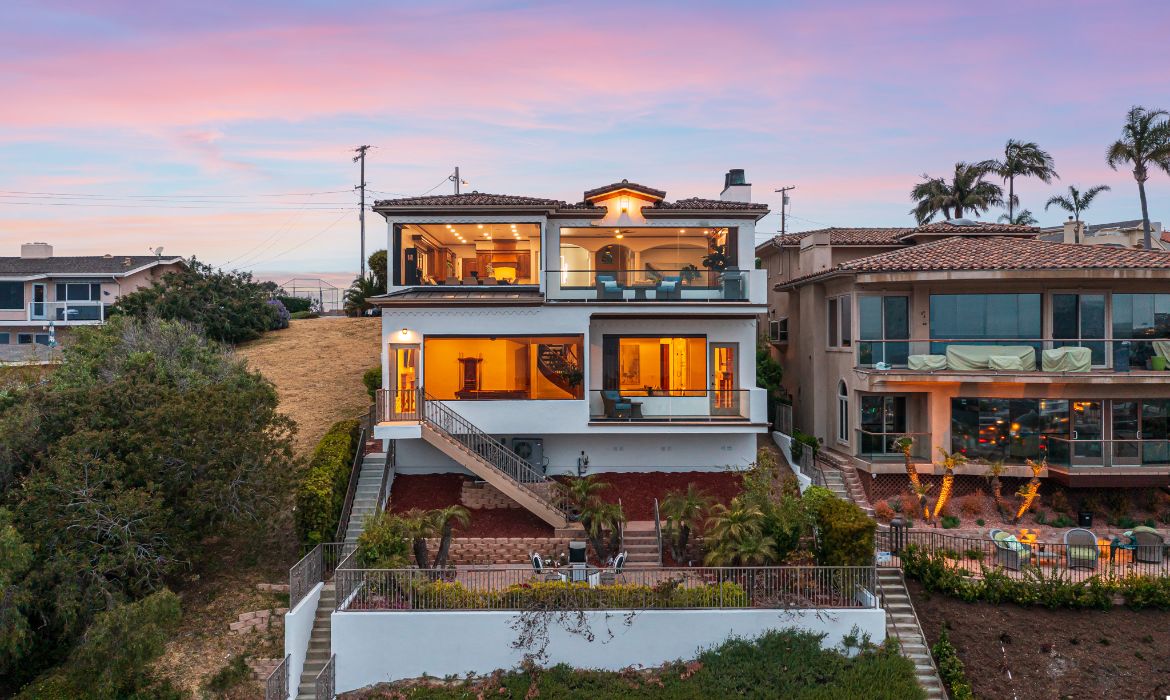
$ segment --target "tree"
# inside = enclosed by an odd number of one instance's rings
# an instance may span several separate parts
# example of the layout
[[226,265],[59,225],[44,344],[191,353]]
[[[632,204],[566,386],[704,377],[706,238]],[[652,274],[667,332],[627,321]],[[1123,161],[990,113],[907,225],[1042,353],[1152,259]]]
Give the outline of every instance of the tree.
[[344,309],[347,315],[352,317],[361,316],[374,306],[368,301],[369,297],[375,296],[381,293],[376,281],[372,275],[356,278],[343,295]]
[[1005,214],[998,217],[998,221],[1005,223],[1023,226],[1034,226],[1039,223],[1030,210],[1026,209],[1022,209],[1021,211],[1012,216]]
[[435,525],[435,519],[427,512],[417,508],[412,508],[399,516],[403,527],[404,534],[410,542],[416,565],[420,569],[431,569],[427,545],[427,538],[436,536],[437,532]]
[[1170,175],[1170,122],[1167,111],[1134,106],[1128,112],[1126,122],[1122,130],[1122,138],[1111,144],[1107,151],[1106,161],[1115,171],[1121,163],[1132,164],[1134,177],[1138,185],[1142,213],[1144,234],[1143,243],[1145,249],[1152,249],[1151,232],[1145,184],[1149,176],[1149,166],[1155,166]]
[[939,213],[943,213],[946,219],[963,218],[964,212],[969,210],[978,214],[986,211],[993,206],[1003,205],[1003,193],[1000,187],[983,179],[988,171],[982,165],[957,162],[950,183],[942,178],[934,178],[923,174],[923,181],[911,189],[911,199],[917,203],[911,211],[920,225],[928,223]]
[[955,469],[967,463],[967,457],[959,452],[948,452],[940,447],[938,449],[942,458],[939,464],[943,467],[944,477],[940,491],[934,507],[933,518],[937,522],[951,494],[955,477]]
[[704,512],[711,502],[706,494],[697,488],[694,483],[689,483],[685,492],[675,491],[667,493],[661,505],[662,514],[667,518],[666,536],[670,544],[672,557],[677,564],[685,560],[688,541],[692,528],[701,521]]
[[388,264],[387,251],[384,249],[373,252],[367,260],[370,273],[374,279],[378,292],[386,292],[388,288]]
[[757,367],[756,377],[758,386],[767,390],[770,397],[774,398],[778,396],[782,385],[783,369],[779,362],[772,358],[767,342],[760,338],[757,343],[756,355]]
[[561,487],[566,498],[579,515],[579,519],[585,529],[587,537],[599,559],[605,561],[610,556],[611,550],[617,547],[620,528],[625,521],[624,513],[618,504],[604,501],[601,497],[601,492],[609,488],[609,484],[591,477],[573,479],[566,485]]
[[1068,212],[1073,214],[1076,227],[1074,240],[1077,244],[1081,242],[1080,230],[1081,218],[1081,213],[1088,208],[1099,193],[1105,191],[1109,191],[1110,187],[1106,185],[1100,185],[1092,187],[1082,193],[1074,186],[1070,185],[1066,196],[1054,195],[1045,203],[1045,210],[1054,205]]
[[1008,223],[1014,223],[1014,207],[1017,202],[1014,190],[1014,178],[1019,177],[1036,177],[1046,184],[1050,183],[1053,178],[1058,178],[1051,155],[1042,149],[1034,142],[1022,142],[1011,139],[1006,142],[1003,160],[990,160],[982,162],[979,166],[999,176],[1008,184],[1007,213]]
[[111,313],[130,316],[139,320],[155,317],[168,320],[180,320],[195,324],[211,339],[233,344],[257,338],[263,333],[276,327],[278,320],[277,311],[267,303],[271,295],[268,289],[245,272],[217,270],[192,258],[181,269],[167,273],[150,286],[123,296],[114,304]]
[[465,527],[470,524],[470,512],[462,506],[453,505],[432,511],[432,517],[435,528],[439,531],[440,541],[439,547],[434,562],[434,568],[441,569],[446,566],[450,545],[453,535],[454,524],[459,523]]
[[706,526],[706,539],[709,548],[704,562],[709,565],[720,566],[744,565],[748,559],[759,564],[771,559],[763,555],[770,553],[774,558],[775,542],[763,533],[765,517],[763,510],[756,503],[741,497],[732,498],[730,505],[718,504],[712,507]]

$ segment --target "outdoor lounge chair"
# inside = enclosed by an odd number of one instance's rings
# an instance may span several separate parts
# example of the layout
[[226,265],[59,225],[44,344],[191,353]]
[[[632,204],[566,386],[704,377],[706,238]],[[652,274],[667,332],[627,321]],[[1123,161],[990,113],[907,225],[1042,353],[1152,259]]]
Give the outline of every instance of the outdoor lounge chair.
[[1165,543],[1163,536],[1154,529],[1146,526],[1139,526],[1132,531],[1131,537],[1136,545],[1134,552],[1134,560],[1138,562],[1159,564],[1163,562]]
[[1100,553],[1096,535],[1089,530],[1082,528],[1074,528],[1065,533],[1064,540],[1066,555],[1066,561],[1068,569],[1079,568],[1096,569]]
[[617,555],[613,563],[612,569],[609,571],[602,572],[600,579],[601,584],[606,585],[611,585],[616,583],[616,577],[621,573],[628,556],[627,552],[623,551]]
[[1021,566],[1028,563],[1031,556],[1031,549],[1026,545],[1018,541],[1014,535],[998,529],[992,529],[989,534],[996,548],[996,562],[1005,568],[1015,571],[1020,570]]
[[682,285],[681,276],[662,276],[655,288],[655,299],[681,299],[681,287]]
[[601,395],[606,418],[622,418],[629,419],[633,417],[633,412],[635,404],[626,397],[622,397],[618,391],[614,390],[602,390]]

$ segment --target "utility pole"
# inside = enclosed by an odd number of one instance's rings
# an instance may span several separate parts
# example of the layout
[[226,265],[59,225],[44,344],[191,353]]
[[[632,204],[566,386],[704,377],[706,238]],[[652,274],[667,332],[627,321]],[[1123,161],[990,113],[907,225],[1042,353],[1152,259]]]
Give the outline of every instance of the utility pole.
[[353,162],[360,162],[360,183],[355,189],[360,189],[360,203],[361,207],[359,216],[360,222],[360,276],[364,277],[366,272],[365,241],[365,196],[366,190],[365,169],[365,160],[366,152],[371,146],[367,145],[363,145],[356,148],[355,151],[358,155],[353,158]]
[[460,195],[460,184],[467,184],[466,181],[461,180],[460,175],[460,170],[459,166],[455,166],[454,173],[448,176],[448,180],[454,183],[454,195]]
[[787,192],[795,189],[795,186],[786,186],[774,191],[782,194],[781,209],[781,235],[786,235],[786,206],[789,202],[789,198]]

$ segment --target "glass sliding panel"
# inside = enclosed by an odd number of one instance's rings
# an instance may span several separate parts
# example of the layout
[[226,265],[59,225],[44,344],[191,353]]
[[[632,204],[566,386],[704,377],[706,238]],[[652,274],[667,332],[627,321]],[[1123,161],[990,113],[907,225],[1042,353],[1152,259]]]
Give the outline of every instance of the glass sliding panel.
[[737,387],[737,375],[736,368],[738,344],[719,343],[711,345],[711,375],[712,391],[710,408],[712,415],[740,415],[739,394]]
[[858,301],[859,305],[859,361],[861,365],[869,366],[881,361],[884,356],[883,343],[871,343],[865,341],[879,341],[883,339],[884,326],[883,319],[882,298],[877,296],[861,296]]
[[1170,464],[1170,418],[1170,400],[1164,399],[1149,399],[1141,401],[1141,438],[1146,441],[1142,445],[1142,463],[1159,465]]
[[885,343],[885,361],[893,365],[906,365],[909,353],[909,343],[891,343],[890,340],[909,340],[909,298],[904,296],[885,296],[883,300]]
[[1135,465],[1139,463],[1139,452],[1140,422],[1139,405],[1137,401],[1125,401],[1113,400],[1112,405],[1112,451],[1113,465]]
[[[1156,354],[1152,340],[1170,338],[1170,294],[1126,294],[1114,293],[1112,297],[1112,318],[1113,336],[1115,340],[1127,339],[1131,341],[1130,350],[1130,362],[1133,367],[1144,368],[1149,364],[1149,359]],[[1117,352],[1121,349],[1121,343],[1114,343],[1115,361]]]
[[1041,444],[1044,449],[1044,456],[1054,464],[1068,466],[1070,457],[1069,440],[1071,432],[1069,416],[1069,402],[1065,400],[1055,400],[1047,399],[1039,401],[1038,407],[1040,418]]
[[607,355],[616,366],[603,372],[610,383],[604,388],[618,391],[624,396],[706,396],[707,373],[706,340],[702,337],[644,337],[606,336],[603,344],[608,341],[611,351]]
[[1101,401],[1077,401],[1072,403],[1072,425],[1073,463],[1099,465],[1103,463],[1103,405]]
[[980,442],[979,427],[979,399],[961,398],[956,398],[951,400],[951,451],[962,453],[970,459],[979,459],[985,456]]
[[[930,295],[930,335],[932,339],[962,341],[966,344],[1007,344],[1012,340],[1029,341],[1010,344],[1032,345],[1039,351],[1042,325],[1041,310],[1041,294],[965,294],[961,295]],[[932,353],[944,354],[948,343],[932,343]]]
[[428,394],[440,400],[518,400],[535,399],[554,400],[579,399],[583,397],[583,336],[517,336],[509,337],[429,337],[423,341],[425,386]]

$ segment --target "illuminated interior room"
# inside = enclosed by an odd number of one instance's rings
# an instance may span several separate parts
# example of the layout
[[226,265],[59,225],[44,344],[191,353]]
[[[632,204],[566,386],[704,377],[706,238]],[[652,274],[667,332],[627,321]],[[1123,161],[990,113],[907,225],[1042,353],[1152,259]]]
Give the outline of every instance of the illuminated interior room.
[[584,395],[584,378],[581,360],[583,353],[583,335],[567,336],[427,337],[424,342],[424,384],[432,398],[449,401],[513,400],[529,399],[542,400],[582,399]]
[[398,257],[394,285],[435,285],[454,286],[477,285],[537,285],[540,267],[540,225],[531,223],[466,223],[462,224],[406,224],[395,227],[394,236],[395,253]]
[[725,228],[579,228],[561,228],[560,255],[560,283],[563,288],[589,288],[595,285],[598,275],[611,277],[623,286],[652,285],[665,278],[678,277],[683,286],[712,288],[719,287],[722,271],[738,268],[735,240],[736,230]]

